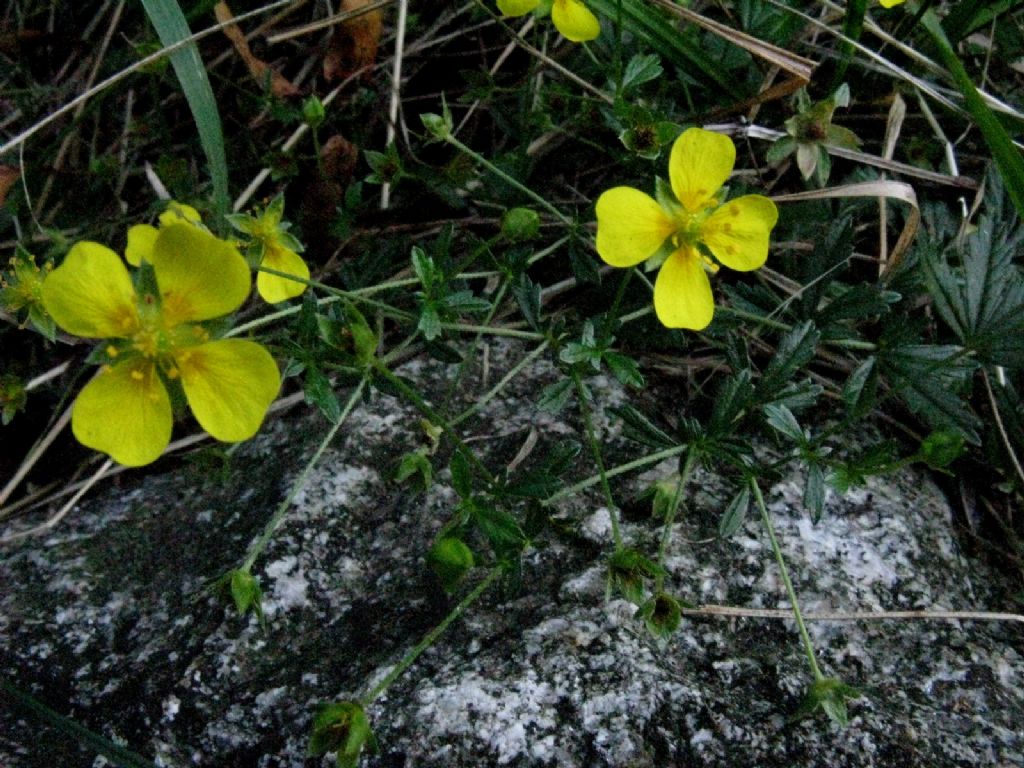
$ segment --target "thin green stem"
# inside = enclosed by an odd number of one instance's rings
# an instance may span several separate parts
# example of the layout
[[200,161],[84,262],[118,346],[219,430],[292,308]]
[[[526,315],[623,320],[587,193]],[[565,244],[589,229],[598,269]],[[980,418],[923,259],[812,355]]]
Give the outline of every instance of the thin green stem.
[[396,308],[388,304],[374,300],[360,294],[330,286],[319,281],[308,279],[304,279],[292,274],[272,269],[267,267],[259,266],[256,271],[281,277],[310,286],[315,287],[334,296],[374,307],[397,319],[410,320],[414,319],[412,314]]
[[362,706],[367,707],[404,673],[426,649],[430,647],[447,628],[494,583],[503,572],[503,567],[494,567],[484,580],[462,599],[442,621],[422,638],[418,644],[408,651],[389,673],[361,699]]
[[565,215],[556,207],[540,195],[517,180],[457,139],[449,134],[444,137],[445,141],[473,159],[514,188],[526,195],[548,211],[567,226],[574,226],[573,220]]
[[506,337],[540,341],[545,339],[544,334],[531,331],[526,331],[510,328],[500,327],[489,327],[485,325],[466,324],[456,323],[440,323],[443,329],[482,334],[487,334]]
[[[677,483],[672,501],[666,515],[658,555],[658,564],[663,567],[671,537],[672,526],[679,506],[683,490],[689,481],[697,460],[697,451],[690,448],[687,452],[683,468]],[[661,589],[664,576],[658,576],[658,589]]]
[[749,482],[767,530],[773,551],[775,555],[788,596],[790,600],[794,616],[810,667],[816,682],[825,679],[816,660],[814,649],[801,613],[797,597],[788,572],[782,552],[776,537],[773,525],[756,478],[751,477]]
[[590,408],[586,398],[586,392],[579,374],[575,369],[571,374],[580,406],[580,410],[584,422],[587,440],[590,446],[598,470],[598,474],[608,509],[614,543],[617,549],[621,547],[622,543],[617,511],[606,473],[600,447],[597,440]]
[[619,307],[626,291],[634,270],[630,269],[625,271],[620,281],[610,309],[605,318],[599,340],[603,342],[609,338],[612,330],[612,326],[616,319]]
[[[227,337],[233,337],[271,324],[276,321],[299,313],[302,309],[301,305],[286,308],[263,316],[235,327],[224,336]],[[329,296],[317,300],[318,306],[339,301],[342,298],[335,296]]]
[[[468,360],[473,357],[483,335],[482,330],[474,337],[459,363],[456,373],[448,387],[445,398],[446,403],[450,401],[454,395],[455,390],[464,375]],[[499,309],[509,285],[508,280],[502,280],[493,300],[490,308],[483,322],[483,326],[488,327]]]
[[485,480],[491,484],[495,483],[495,478],[475,454],[461,439],[455,432],[448,421],[430,406],[420,394],[392,372],[380,359],[374,359],[373,364],[374,370],[391,385],[432,423],[440,427],[446,435]]
[[492,399],[517,375],[527,366],[539,357],[548,347],[549,342],[545,341],[518,363],[490,390],[480,398],[471,406],[450,421],[451,426],[457,425],[471,416]]
[[294,499],[305,484],[312,470],[359,400],[367,381],[365,376],[353,390],[338,420],[330,429],[285,498],[266,525],[261,535],[251,547],[247,556],[240,569],[248,572],[282,523],[286,514]]
[[[681,455],[687,450],[687,446],[674,446],[623,464],[606,471],[604,476],[608,479]],[[548,506],[561,499],[570,496],[598,484],[602,481],[601,475],[595,475],[560,490],[542,501],[543,505]]]

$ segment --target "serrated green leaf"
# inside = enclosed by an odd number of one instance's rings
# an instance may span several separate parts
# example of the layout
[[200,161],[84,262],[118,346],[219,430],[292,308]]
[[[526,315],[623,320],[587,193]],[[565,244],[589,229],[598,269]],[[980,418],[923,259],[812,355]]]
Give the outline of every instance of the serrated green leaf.
[[622,89],[623,93],[642,84],[659,78],[664,72],[659,57],[654,54],[637,54],[630,59],[624,70],[622,80]]
[[788,408],[783,405],[769,404],[764,407],[765,416],[769,425],[782,434],[799,445],[806,445],[807,439],[796,418]]
[[573,382],[568,379],[563,379],[544,388],[537,402],[538,409],[552,414],[556,414],[562,410],[568,402],[573,390]]
[[735,422],[740,419],[752,402],[754,393],[749,369],[745,369],[727,378],[720,387],[716,394],[713,408],[707,431],[710,436],[717,437],[731,434]]
[[417,327],[427,341],[432,341],[440,336],[442,332],[441,320],[437,310],[432,304],[427,304],[422,309]]
[[606,351],[603,356],[604,360],[613,374],[620,383],[639,389],[644,387],[645,382],[636,361],[625,355],[612,351]]
[[336,424],[341,418],[342,408],[329,379],[319,368],[310,366],[306,368],[303,389],[306,401],[317,407],[332,424]]
[[525,544],[526,538],[517,521],[510,514],[487,503],[473,504],[472,518],[482,534],[489,540],[498,560],[511,560],[514,555],[520,552]]
[[851,417],[858,418],[864,416],[870,411],[876,401],[878,382],[878,376],[876,358],[872,356],[864,360],[851,374],[844,385],[842,398]]
[[765,371],[758,386],[758,395],[764,400],[770,400],[772,396],[792,380],[795,374],[814,357],[820,337],[819,332],[812,321],[807,321],[795,327],[780,340],[776,351]]
[[749,509],[751,492],[748,484],[744,484],[729,503],[722,515],[719,522],[719,536],[724,539],[730,537],[740,529],[745,519]]
[[631,404],[621,406],[613,407],[608,410],[623,422],[623,435],[629,439],[647,446],[660,449],[674,447],[678,442],[649,419]]
[[870,284],[861,284],[848,289],[838,296],[821,310],[817,315],[816,322],[823,327],[828,324],[844,320],[851,320],[885,314],[889,311],[891,305],[900,300],[900,294],[885,290],[880,285]]
[[417,278],[426,291],[430,291],[434,287],[436,270],[432,259],[420,246],[414,246],[411,250],[411,260],[414,272]]
[[804,507],[810,514],[813,521],[817,523],[823,514],[825,498],[825,474],[823,468],[819,462],[813,461],[808,464],[803,499]]
[[540,330],[541,292],[540,286],[532,282],[525,272],[519,272],[511,282],[511,290],[518,303],[524,318],[533,330]]
[[488,311],[491,305],[487,300],[476,296],[470,290],[462,290],[447,295],[443,300],[444,306],[453,311],[458,312],[476,313]]
[[1024,238],[1024,230],[994,232],[995,225],[991,218],[983,216],[975,233],[968,237],[962,270],[954,270],[933,251],[924,250],[921,257],[921,267],[938,313],[954,332],[964,346],[976,352],[982,362],[1013,367],[1024,367],[1024,278],[1014,262],[1014,256]]
[[879,357],[884,366],[884,371],[910,409],[934,428],[958,430],[970,443],[977,444],[980,421],[961,394],[969,382],[971,374],[978,365],[964,354],[963,348],[951,345],[917,345],[909,344],[883,350]]

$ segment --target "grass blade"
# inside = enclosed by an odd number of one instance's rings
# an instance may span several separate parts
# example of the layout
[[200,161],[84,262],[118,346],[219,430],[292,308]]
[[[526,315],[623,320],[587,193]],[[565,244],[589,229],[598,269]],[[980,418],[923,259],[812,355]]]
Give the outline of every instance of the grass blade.
[[[170,59],[194,118],[202,147],[207,158],[213,185],[214,201],[217,211],[222,215],[228,211],[228,174],[222,125],[214,95],[197,47],[194,43],[183,47],[171,54]],[[146,12],[164,46],[173,45],[191,36],[188,24],[176,0],[141,0]]]
[[949,41],[938,19],[930,9],[922,15],[922,24],[935,43],[939,56],[965,100],[965,106],[977,124],[992,154],[1008,193],[1020,216],[1024,218],[1024,161],[1003,125],[984,101]]

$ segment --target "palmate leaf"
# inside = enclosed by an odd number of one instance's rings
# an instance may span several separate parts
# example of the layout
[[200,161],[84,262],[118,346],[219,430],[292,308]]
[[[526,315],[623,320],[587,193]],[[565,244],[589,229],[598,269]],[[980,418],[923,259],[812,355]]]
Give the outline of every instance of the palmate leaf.
[[931,345],[907,344],[886,349],[878,358],[887,377],[911,410],[934,428],[954,430],[976,445],[979,441],[978,432],[980,421],[959,392],[965,390],[977,365],[975,361],[967,357],[963,348],[955,345]]
[[995,232],[992,219],[981,217],[978,231],[968,238],[961,269],[954,269],[935,252],[923,251],[921,263],[928,289],[934,300],[936,310],[966,348],[972,350],[981,362],[1019,368],[1024,366],[1024,278],[1013,260],[1014,253],[1024,238],[1024,230]]

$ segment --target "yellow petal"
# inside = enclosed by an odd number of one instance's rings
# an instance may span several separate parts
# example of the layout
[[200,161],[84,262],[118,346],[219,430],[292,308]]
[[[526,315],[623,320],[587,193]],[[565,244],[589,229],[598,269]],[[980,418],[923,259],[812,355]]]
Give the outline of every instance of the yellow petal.
[[552,20],[556,28],[564,37],[573,42],[582,42],[592,40],[598,37],[600,33],[600,25],[598,20],[590,10],[579,0],[554,0],[551,13]]
[[886,8],[891,8],[903,3],[906,0],[880,0],[881,5]]
[[42,286],[42,300],[45,308],[63,330],[75,335],[94,338],[128,337],[138,328],[139,320],[134,289],[127,270],[121,258],[111,249],[94,242],[79,242],[72,247],[61,266],[48,275]]
[[525,15],[533,11],[539,4],[540,0],[497,0],[497,6],[500,12],[506,17],[517,17]]
[[84,387],[74,404],[72,414],[72,431],[81,444],[108,454],[118,463],[129,466],[139,466],[150,463],[159,457],[170,441],[172,429],[172,411],[168,394],[151,361],[140,358],[111,367],[106,367]]
[[701,227],[701,240],[711,251],[717,260],[729,268],[740,271],[749,271],[761,267],[767,259],[770,232],[778,220],[778,210],[772,200],[759,195],[748,195],[731,201],[721,206],[712,213]]
[[[295,252],[276,244],[268,243],[260,266],[294,275],[308,281],[310,272],[304,260]],[[257,288],[261,297],[270,304],[278,303],[301,295],[306,289],[306,284],[262,272],[257,273]]]
[[671,254],[662,266],[656,279],[654,295],[654,304],[657,317],[666,327],[700,330],[708,326],[713,316],[714,306],[710,283],[702,265],[702,259],[692,247],[683,247]]
[[276,363],[268,351],[260,344],[245,340],[229,339],[216,341],[178,352],[175,357],[186,398],[199,424],[211,435],[220,441],[233,442],[247,439],[256,433],[270,404],[280,388],[280,377]]
[[656,253],[667,238],[675,232],[676,226],[653,198],[638,190],[628,187],[617,187],[606,191],[600,196],[596,204],[597,227],[596,248],[602,260],[615,267],[628,267],[636,265]]
[[177,223],[201,224],[201,216],[196,209],[186,204],[170,201],[167,208],[158,218],[161,226],[166,226]]
[[669,174],[671,186],[676,197],[688,212],[697,213],[706,205],[725,182],[734,167],[736,154],[735,146],[729,137],[699,128],[689,128],[674,142],[669,159]]
[[163,315],[168,326],[210,319],[233,312],[243,303],[251,287],[249,268],[244,259],[233,245],[217,238],[203,229],[184,223],[177,223],[161,228],[154,244],[151,257],[161,295]]
[[125,252],[125,259],[133,266],[137,267],[144,261],[149,261],[151,257],[153,246],[158,234],[158,230],[150,225],[141,224],[132,226],[127,232],[127,244]]

